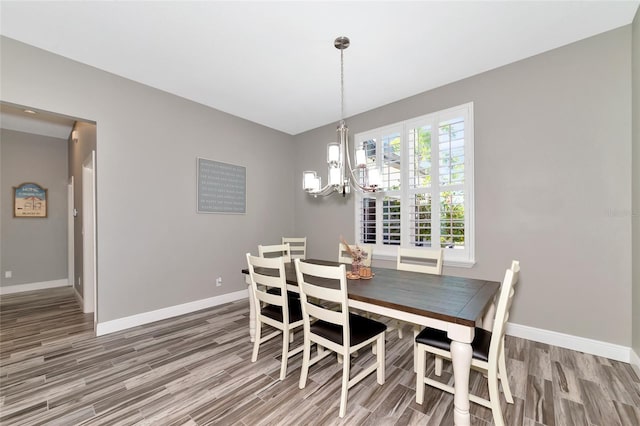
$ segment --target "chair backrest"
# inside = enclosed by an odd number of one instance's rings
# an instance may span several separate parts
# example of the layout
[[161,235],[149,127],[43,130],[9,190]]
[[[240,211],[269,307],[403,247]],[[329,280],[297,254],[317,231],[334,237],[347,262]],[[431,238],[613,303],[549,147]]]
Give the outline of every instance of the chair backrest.
[[489,351],[489,363],[497,362],[500,348],[500,344],[504,337],[506,329],[506,324],[509,318],[509,313],[515,292],[515,286],[518,282],[520,269],[519,262],[514,260],[510,269],[507,269],[499,292]]
[[440,275],[442,274],[443,258],[443,248],[405,248],[399,247],[397,254],[397,270],[410,271]]
[[[283,307],[283,323],[289,323],[289,315],[284,261],[282,257],[278,257],[270,258],[253,256],[249,253],[246,254],[251,284],[251,291],[256,307],[261,306],[261,302],[272,305]],[[273,288],[279,289],[279,292],[267,292]]]
[[294,259],[302,307],[305,334],[309,332],[310,324],[315,319],[342,326],[343,334],[343,346],[349,346],[349,317],[346,272],[346,265],[332,266],[317,265],[305,262],[299,259]]
[[[349,245],[349,248],[353,250],[357,247],[361,250],[363,254],[363,258],[361,262],[362,265],[369,267],[371,266],[373,247],[372,245],[364,244],[358,245]],[[352,263],[352,258],[349,252],[346,248],[345,244],[339,242],[339,246],[338,263]]]
[[290,251],[291,249],[290,255],[293,260],[297,258],[302,259],[306,259],[306,243],[307,237],[282,237],[282,244],[288,243],[290,246]]
[[259,245],[258,248],[259,256],[264,258],[283,257],[285,263],[291,262],[291,252],[289,244],[269,245]]
[[[485,330],[492,332],[496,313],[496,306],[499,298],[500,290],[494,296],[493,301],[483,316],[481,327]],[[513,260],[511,265],[511,269],[514,270],[517,268],[519,269],[519,261]]]

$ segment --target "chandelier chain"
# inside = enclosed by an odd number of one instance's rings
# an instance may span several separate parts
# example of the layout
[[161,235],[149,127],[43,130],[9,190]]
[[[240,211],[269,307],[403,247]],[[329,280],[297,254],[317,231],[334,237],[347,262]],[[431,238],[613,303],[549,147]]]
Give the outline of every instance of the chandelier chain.
[[341,85],[340,83],[341,89],[341,120],[344,120],[344,62],[343,58],[344,54],[344,49],[340,49],[341,57]]

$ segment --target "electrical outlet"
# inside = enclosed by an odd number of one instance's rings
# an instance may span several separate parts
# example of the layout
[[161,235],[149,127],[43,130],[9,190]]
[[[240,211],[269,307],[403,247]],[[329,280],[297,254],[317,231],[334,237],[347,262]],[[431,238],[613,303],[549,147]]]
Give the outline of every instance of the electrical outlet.
[[222,286],[222,277],[218,277],[216,280],[216,286]]
[[8,270],[6,271],[5,272],[5,278],[12,278],[12,271]]

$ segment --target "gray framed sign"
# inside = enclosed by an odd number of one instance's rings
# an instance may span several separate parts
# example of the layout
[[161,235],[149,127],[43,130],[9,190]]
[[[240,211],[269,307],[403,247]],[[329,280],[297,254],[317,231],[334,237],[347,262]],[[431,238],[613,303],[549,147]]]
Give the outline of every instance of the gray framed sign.
[[197,157],[197,213],[211,213],[246,214],[246,167],[235,165]]

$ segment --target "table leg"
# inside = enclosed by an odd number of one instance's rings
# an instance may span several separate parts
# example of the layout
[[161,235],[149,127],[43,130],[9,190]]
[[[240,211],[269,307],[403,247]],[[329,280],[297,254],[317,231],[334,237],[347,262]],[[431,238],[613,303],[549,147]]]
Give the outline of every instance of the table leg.
[[472,348],[470,344],[457,341],[452,341],[450,350],[452,359],[454,378],[454,425],[459,426],[470,426],[469,380],[472,355]]

